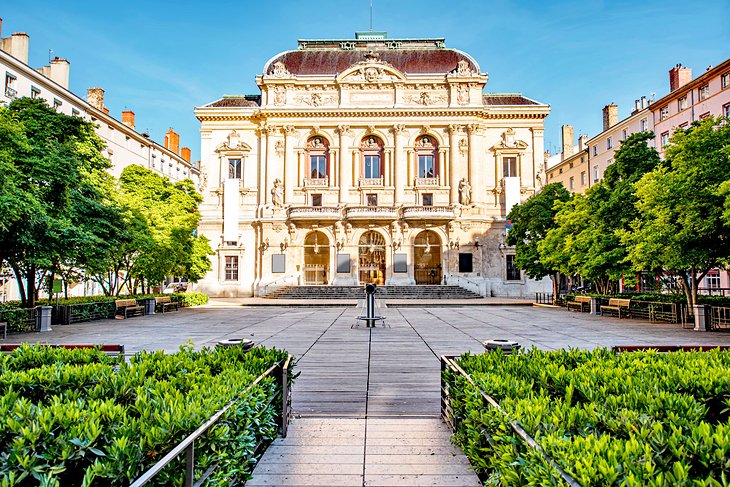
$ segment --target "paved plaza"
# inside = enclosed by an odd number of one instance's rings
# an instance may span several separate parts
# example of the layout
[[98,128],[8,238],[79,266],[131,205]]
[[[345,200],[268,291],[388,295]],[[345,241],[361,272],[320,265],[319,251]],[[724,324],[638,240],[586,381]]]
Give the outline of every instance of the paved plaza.
[[448,443],[449,431],[439,419],[439,356],[482,351],[482,341],[493,338],[514,339],[524,346],[544,349],[609,347],[615,345],[730,345],[730,334],[696,332],[672,325],[597,316],[558,309],[521,306],[391,307],[382,310],[388,326],[375,328],[355,327],[356,307],[271,307],[207,306],[151,316],[59,326],[45,334],[12,335],[6,342],[88,343],[124,343],[128,352],[155,349],[173,351],[190,339],[196,347],[213,346],[222,338],[249,338],[263,345],[286,349],[297,358],[295,370],[302,373],[293,387],[293,420],[287,438],[275,440],[260,462],[248,486],[271,485],[391,486],[400,485],[471,486],[480,485],[463,454]]

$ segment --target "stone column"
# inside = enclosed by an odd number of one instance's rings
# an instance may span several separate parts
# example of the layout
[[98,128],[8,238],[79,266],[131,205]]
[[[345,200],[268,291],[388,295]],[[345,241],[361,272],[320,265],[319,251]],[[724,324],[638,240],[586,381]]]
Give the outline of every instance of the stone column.
[[390,187],[392,184],[391,174],[392,174],[392,149],[385,149],[384,152],[383,178],[383,185],[386,187]]
[[266,171],[268,152],[267,154],[268,145],[267,141],[268,139],[266,127],[262,125],[257,132],[259,139],[259,150],[258,165],[257,169],[258,173],[258,201],[259,205],[265,204],[266,200],[267,187],[266,180]]
[[284,196],[284,203],[289,204],[293,203],[293,195],[294,187],[298,185],[298,180],[297,157],[294,151],[294,147],[296,143],[296,138],[297,132],[295,128],[289,125],[284,127],[285,141],[285,151],[284,174],[283,182],[285,191]]
[[401,124],[393,125],[392,131],[394,138],[394,155],[393,159],[394,171],[395,201],[396,205],[403,203],[404,195],[404,191],[407,181],[407,165],[402,160],[402,156],[401,135],[405,133],[405,126]]
[[339,151],[336,149],[330,149],[330,157],[328,171],[328,187],[335,187],[339,180]]
[[273,126],[267,126],[266,131],[266,160],[264,169],[265,173],[264,200],[268,204],[272,202],[271,188],[273,188],[273,181],[277,178],[281,168],[277,157],[275,146],[275,140],[280,128]]
[[340,204],[344,204],[348,202],[350,184],[352,177],[351,171],[352,165],[350,154],[348,137],[349,137],[353,134],[348,125],[339,125],[336,130],[339,135],[339,152],[340,156],[338,161],[339,167],[339,198]]
[[482,146],[478,142],[479,136],[483,129],[477,124],[470,124],[468,127],[468,166],[469,182],[472,188],[472,202],[476,204],[484,203],[483,196],[484,188],[481,176],[479,156],[479,146]]
[[458,189],[460,177],[458,160],[459,155],[458,152],[458,134],[460,130],[460,126],[451,124],[448,128],[449,133],[450,155],[450,172],[449,176],[450,192],[450,200],[452,204],[459,203],[459,196]]
[[440,148],[438,150],[438,182],[440,187],[444,187],[447,183],[446,164],[446,149]]
[[[544,131],[541,127],[540,129],[532,129],[532,186],[535,187],[539,186],[537,180],[538,175],[544,179],[546,175],[544,169]],[[587,168],[587,174],[590,178],[590,167]],[[542,180],[542,186],[548,183],[546,180]],[[526,181],[523,180],[522,184],[526,186]]]

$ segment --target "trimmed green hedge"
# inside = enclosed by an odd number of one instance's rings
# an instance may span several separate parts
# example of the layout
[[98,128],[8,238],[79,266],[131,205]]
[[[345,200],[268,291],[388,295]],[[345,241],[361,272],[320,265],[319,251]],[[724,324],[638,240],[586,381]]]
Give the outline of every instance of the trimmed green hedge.
[[[10,354],[0,356],[0,485],[43,485],[54,486],[107,485],[128,485],[216,412],[243,392],[245,388],[272,365],[285,359],[286,352],[256,347],[246,354],[240,346],[194,352],[190,345],[171,355],[160,352],[138,354],[126,364],[95,349],[71,350],[25,346]],[[196,443],[197,475],[216,462],[221,463],[208,485],[227,485],[247,479],[256,461],[252,456],[258,444],[270,442],[277,434],[276,416],[280,411],[280,401],[271,402],[276,384],[268,377],[255,387]],[[183,455],[155,477],[154,485],[180,485],[185,471]]]
[[[660,354],[652,351],[614,354],[607,350],[546,352],[533,349],[529,352],[507,356],[499,352],[476,356],[463,354],[456,362],[472,377],[479,388],[494,398],[512,419],[517,421],[561,468],[584,486],[730,486],[730,352],[721,351]],[[499,411],[486,405],[473,386],[461,376],[447,371],[444,378],[450,385],[457,427],[454,439],[489,485],[566,485],[558,473],[537,451],[526,448]]]
[[[607,295],[594,293],[585,293],[589,296],[601,298],[607,300],[611,298],[620,298],[631,299],[641,301],[660,302],[686,304],[687,300],[684,294],[637,293],[624,293]],[[730,296],[715,296],[698,294],[698,302],[701,304],[724,307],[730,307]],[[571,293],[563,296],[564,301],[572,301],[574,297],[579,294]]]
[[187,307],[194,306],[203,305],[207,303],[209,298],[207,294],[202,293],[198,292],[187,292],[183,293],[174,293],[171,295],[173,300],[178,301],[182,307]]

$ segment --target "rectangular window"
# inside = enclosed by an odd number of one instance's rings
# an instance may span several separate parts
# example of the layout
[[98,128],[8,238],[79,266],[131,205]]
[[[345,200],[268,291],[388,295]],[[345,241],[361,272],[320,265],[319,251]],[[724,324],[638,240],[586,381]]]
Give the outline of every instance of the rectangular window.
[[570,177],[569,180],[569,190],[574,190],[574,177]]
[[730,72],[726,73],[721,76],[721,88],[724,89],[730,87]]
[[641,132],[645,132],[648,131],[648,123],[647,119],[642,119],[640,122],[640,130]]
[[72,108],[72,116],[78,116],[76,117],[80,116],[80,114],[79,110],[78,110],[74,108]]
[[669,132],[668,131],[661,134],[661,147],[666,147],[664,146],[668,145]]
[[521,280],[521,273],[519,269],[515,265],[515,255],[506,255],[506,280],[511,281],[517,281]]
[[228,159],[228,179],[241,179],[242,169],[242,163],[241,159]]
[[612,137],[608,137],[606,141],[606,145],[608,151],[609,150],[613,147],[613,142]]
[[56,111],[57,110],[62,106],[62,101],[58,99],[54,98],[53,103],[53,107]]
[[593,156],[597,156],[598,154],[598,148],[597,146],[593,146]]
[[10,98],[14,98],[17,96],[17,92],[15,88],[16,76],[6,72],[4,91],[6,96]]
[[378,205],[378,195],[376,194],[367,194],[366,196],[366,200],[367,206],[372,207],[377,207]]
[[311,199],[312,197],[311,202],[313,207],[321,207],[322,205],[322,194],[312,194]]
[[581,185],[584,186],[586,185],[586,172],[584,171],[582,172],[581,173]]
[[419,169],[418,170],[419,178],[431,178],[436,177],[435,169],[434,164],[434,159],[433,155],[419,155],[418,158]]
[[422,194],[422,206],[426,206],[428,207],[433,206],[433,194],[431,193],[424,193],[426,194]]
[[600,175],[598,165],[594,165],[593,170],[593,182],[596,183],[598,182]]
[[40,96],[41,90],[38,88],[34,86],[31,86],[31,98],[34,99],[38,98]]
[[722,112],[724,117],[726,117],[730,118],[730,104],[727,104],[723,106],[723,110]]
[[380,155],[367,155],[364,158],[365,165],[364,169],[365,171],[364,178],[381,178],[380,159]]
[[627,129],[623,129],[622,132],[622,139],[623,141],[627,140],[628,136],[628,131]]
[[238,281],[238,256],[225,256],[225,281]]
[[704,113],[700,115],[699,116],[699,120],[704,119],[710,116],[710,112],[709,111]]
[[324,155],[310,155],[310,177],[314,179],[321,179],[327,177],[326,164],[326,159]]
[[684,96],[678,99],[678,111],[682,111],[688,108],[687,101],[688,103],[687,95]]
[[667,106],[665,106],[660,109],[660,120],[664,120],[668,118],[669,116],[669,107]]
[[473,253],[459,253],[459,272],[466,273],[473,272]]
[[503,177],[518,177],[517,170],[517,157],[503,157]]
[[709,89],[709,84],[708,84],[698,88],[698,101],[702,101],[708,99],[710,94]]
[[720,289],[720,275],[718,271],[709,271],[706,277],[706,287],[709,289]]

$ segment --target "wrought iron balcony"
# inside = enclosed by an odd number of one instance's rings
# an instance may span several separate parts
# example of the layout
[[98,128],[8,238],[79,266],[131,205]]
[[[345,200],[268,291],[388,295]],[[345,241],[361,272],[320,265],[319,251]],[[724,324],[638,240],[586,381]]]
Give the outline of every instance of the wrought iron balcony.
[[336,207],[312,206],[307,206],[303,207],[290,207],[288,210],[288,218],[292,220],[339,220],[342,216],[342,210]]
[[403,208],[403,217],[413,219],[451,219],[455,218],[453,208],[445,206],[407,206]]

